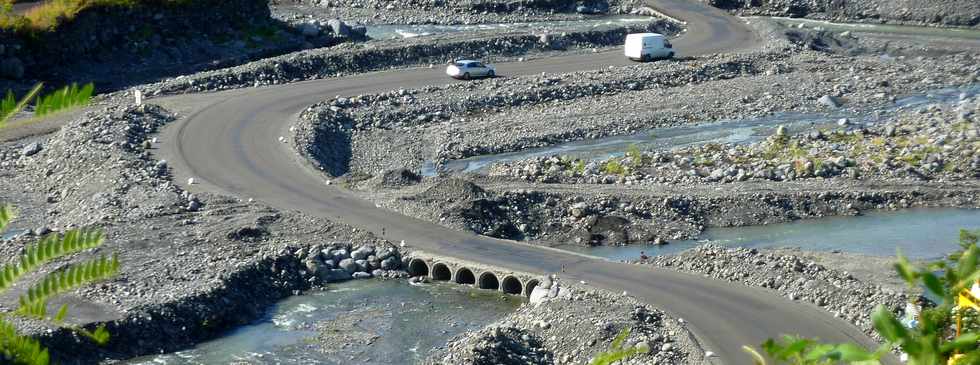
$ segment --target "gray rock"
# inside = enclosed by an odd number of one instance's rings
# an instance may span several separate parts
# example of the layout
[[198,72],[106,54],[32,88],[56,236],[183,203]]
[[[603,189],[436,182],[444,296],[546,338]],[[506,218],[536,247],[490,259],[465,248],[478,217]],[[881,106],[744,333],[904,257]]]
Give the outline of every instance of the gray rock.
[[835,97],[828,95],[824,95],[818,99],[818,102],[828,107],[833,108],[838,108],[842,105],[839,99]]
[[341,269],[333,269],[325,271],[321,278],[325,282],[336,282],[348,280],[352,279],[351,273],[345,270]]
[[349,258],[349,254],[347,250],[345,249],[340,249],[332,251],[331,250],[331,254],[332,258],[339,261],[342,260]]
[[342,269],[352,274],[357,271],[358,271],[359,268],[357,264],[353,259],[347,258],[340,261],[338,266]]
[[36,154],[42,151],[42,145],[38,142],[32,142],[34,143],[29,144],[23,148],[22,152],[21,150],[21,155],[26,157],[35,155]]
[[357,271],[366,271],[370,270],[369,265],[367,260],[354,260],[355,264],[356,264],[358,269]]
[[372,274],[366,272],[360,271],[358,272],[356,272],[351,276],[355,279],[364,279],[371,278],[372,276]]
[[339,19],[331,19],[326,23],[331,29],[334,36],[345,37],[351,37],[351,28],[346,23]]
[[351,253],[351,257],[356,260],[360,260],[365,259],[373,254],[374,248],[370,246],[364,246],[355,250]]
[[380,269],[376,269],[371,272],[371,275],[375,277],[379,277],[383,276],[384,272],[384,271]]
[[400,266],[400,261],[393,257],[389,257],[389,258],[382,260],[380,265],[381,269],[386,270],[394,270],[399,268]]

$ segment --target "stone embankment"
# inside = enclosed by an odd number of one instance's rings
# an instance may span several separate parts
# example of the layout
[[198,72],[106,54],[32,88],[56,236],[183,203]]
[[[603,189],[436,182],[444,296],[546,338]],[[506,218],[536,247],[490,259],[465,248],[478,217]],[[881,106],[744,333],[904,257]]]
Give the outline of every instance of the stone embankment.
[[644,244],[662,244],[674,240],[695,238],[708,227],[732,227],[758,225],[829,216],[856,215],[868,210],[931,206],[980,207],[980,186],[973,182],[876,181],[871,182],[830,180],[807,182],[746,182],[725,186],[711,184],[684,187],[661,184],[626,186],[582,184],[531,184],[449,178],[431,180],[400,189],[395,193],[369,194],[383,207],[453,228],[494,237],[553,244],[606,245]]

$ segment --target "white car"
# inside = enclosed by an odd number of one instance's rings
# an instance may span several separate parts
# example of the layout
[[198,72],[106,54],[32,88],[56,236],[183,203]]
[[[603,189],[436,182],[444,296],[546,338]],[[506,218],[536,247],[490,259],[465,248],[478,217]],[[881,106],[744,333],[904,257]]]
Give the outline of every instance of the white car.
[[447,66],[446,74],[454,78],[467,80],[478,77],[495,77],[495,70],[491,65],[487,65],[475,60],[458,60]]

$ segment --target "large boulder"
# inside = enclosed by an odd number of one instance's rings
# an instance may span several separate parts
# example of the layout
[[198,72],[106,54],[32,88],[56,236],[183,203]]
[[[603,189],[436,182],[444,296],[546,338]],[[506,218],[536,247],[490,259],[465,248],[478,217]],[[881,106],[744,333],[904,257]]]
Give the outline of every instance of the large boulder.
[[359,265],[352,259],[348,258],[340,261],[339,263],[339,267],[344,270],[351,274],[360,270]]
[[343,37],[350,37],[352,33],[350,26],[346,24],[346,23],[339,19],[330,19],[327,23],[331,30],[334,36]]
[[356,260],[362,260],[367,258],[374,253],[374,248],[371,246],[363,246],[351,252],[351,257]]
[[332,269],[324,272],[320,275],[320,279],[324,282],[338,282],[343,281],[350,280],[352,277],[351,273],[346,270],[340,269]]
[[389,258],[382,260],[380,265],[381,269],[386,270],[394,270],[399,268],[400,266],[400,262],[397,258],[393,257],[389,257]]

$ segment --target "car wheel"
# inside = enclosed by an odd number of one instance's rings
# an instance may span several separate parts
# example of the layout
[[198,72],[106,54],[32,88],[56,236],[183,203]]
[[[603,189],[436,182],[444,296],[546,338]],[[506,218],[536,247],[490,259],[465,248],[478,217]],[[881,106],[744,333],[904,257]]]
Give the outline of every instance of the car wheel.
[[462,77],[464,80],[468,80],[470,79],[470,75],[467,71],[467,73],[464,73]]
[[487,77],[490,78],[494,78],[495,76],[495,71],[493,70],[489,70],[487,74]]
[[670,52],[668,55],[668,58],[672,58],[670,59],[674,58],[675,54],[674,52]]
[[644,62],[650,62],[651,60],[651,56],[649,55],[644,55],[641,57],[641,61]]

